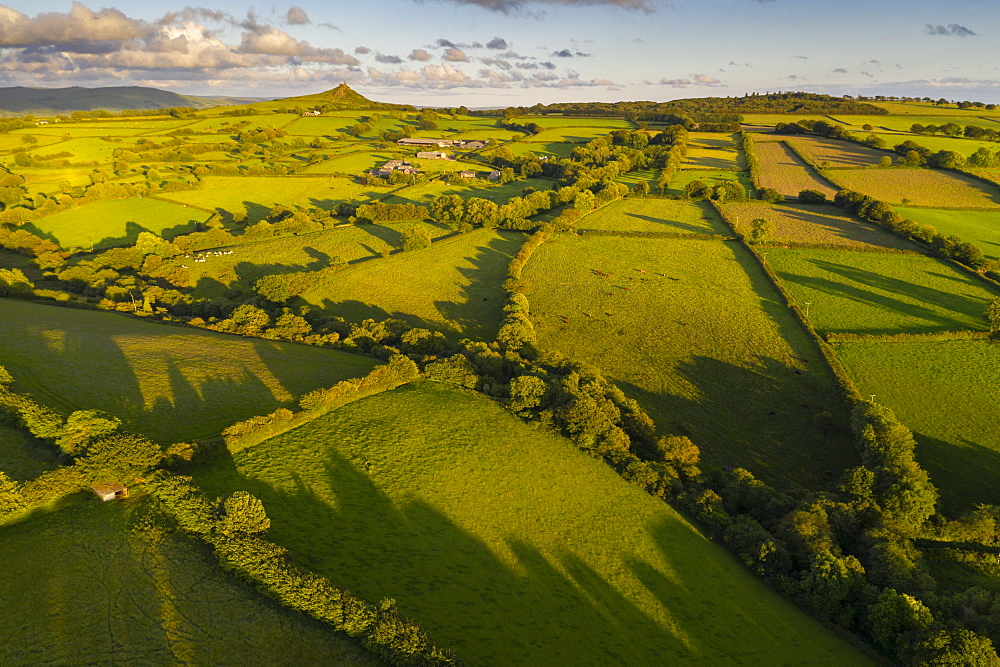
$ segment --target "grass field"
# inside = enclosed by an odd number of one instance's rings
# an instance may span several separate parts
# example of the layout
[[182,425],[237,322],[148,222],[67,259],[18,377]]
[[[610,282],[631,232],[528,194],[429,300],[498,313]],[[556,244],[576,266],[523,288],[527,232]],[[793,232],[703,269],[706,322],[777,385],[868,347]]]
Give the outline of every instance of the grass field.
[[810,316],[815,328],[825,332],[846,332],[863,334],[924,333],[966,329],[985,330],[987,324],[983,314],[989,301],[1000,294],[1000,290],[992,290],[983,282],[936,259],[921,256],[830,250],[786,250],[770,248],[766,252],[767,260],[801,306],[810,301]]
[[797,135],[793,138],[785,138],[787,142],[808,156],[818,165],[824,166],[828,163],[830,167],[861,167],[878,165],[882,157],[892,154],[856,144],[817,136]]
[[56,468],[58,463],[52,449],[34,438],[26,431],[0,423],[0,470],[13,480],[24,481],[33,479],[43,472]]
[[321,164],[324,172],[336,172],[358,174],[369,171],[384,164],[387,160],[402,159],[407,159],[411,158],[404,153],[394,150],[365,151],[363,150],[336,157]]
[[832,379],[817,351],[746,250],[734,242],[562,236],[540,247],[524,271],[540,348],[595,365],[650,411],[661,433],[689,435],[701,449],[706,466],[744,466],[767,481],[816,486],[826,471],[836,471],[853,462],[854,453],[844,432],[825,435],[813,422],[815,415],[825,410],[845,419]]
[[476,197],[490,200],[500,205],[505,203],[515,196],[522,196],[525,189],[529,187],[539,191],[552,189],[553,181],[542,178],[530,178],[512,181],[505,184],[495,184],[481,178],[462,186],[455,186],[437,180],[421,185],[408,186],[393,192],[382,200],[386,203],[401,203],[410,202],[420,204],[428,204],[433,198],[445,195],[457,194],[465,199]]
[[10,576],[0,577],[0,662],[6,665],[73,664],[214,664],[223,665],[313,663],[320,654],[330,664],[375,664],[360,647],[308,618],[280,607],[221,570],[206,547],[171,531],[136,532],[129,526],[143,510],[141,499],[101,504],[90,492],[72,497],[60,511],[36,515],[26,522],[0,527],[0,555]]
[[231,212],[246,210],[249,222],[255,222],[264,218],[271,207],[277,204],[288,206],[313,206],[329,210],[342,200],[364,200],[384,195],[386,191],[358,184],[343,178],[322,177],[234,176],[207,176],[202,180],[203,186],[197,190],[165,193],[170,200],[211,209],[223,209]]
[[605,132],[615,129],[635,129],[635,125],[631,122],[623,119],[614,118],[565,116],[557,115],[546,115],[544,116],[528,116],[520,117],[514,121],[522,124],[533,122],[544,128],[552,128],[565,127],[569,128],[586,127],[606,128]]
[[785,242],[843,246],[847,248],[859,247],[864,248],[878,247],[914,250],[914,245],[871,225],[865,224],[841,214],[840,209],[830,206],[823,206],[795,204],[771,205],[757,201],[726,205],[727,210],[736,223],[740,233],[749,234],[752,220],[762,218],[774,222],[773,243]]
[[195,296],[208,298],[225,295],[229,289],[239,287],[249,290],[256,280],[268,274],[315,270],[327,267],[336,256],[349,263],[380,256],[383,251],[390,251],[402,246],[401,229],[414,225],[426,226],[433,236],[439,236],[447,232],[441,225],[413,221],[378,225],[349,226],[317,232],[255,241],[230,247],[232,254],[218,256],[206,255],[206,261],[197,263],[180,257],[164,264],[163,272],[177,265],[186,266]]
[[244,122],[248,122],[246,126],[234,131],[234,134],[241,131],[272,127],[279,128],[301,118],[298,114],[270,114],[250,116],[223,116],[202,120],[191,124],[186,127],[197,133],[215,132],[226,126],[235,126]]
[[528,136],[522,135],[522,141],[529,143],[573,143],[577,144],[586,143],[596,138],[608,135],[615,128],[611,127],[593,127],[576,126],[572,127],[556,127],[544,130],[537,134]]
[[688,166],[709,169],[739,169],[739,155],[732,135],[713,133],[701,133],[693,132],[689,134],[687,155],[682,163]]
[[862,658],[750,575],[723,550],[707,540],[665,504],[624,483],[605,465],[580,453],[567,440],[530,428],[484,397],[446,385],[423,382],[354,403],[194,474],[199,484],[217,494],[244,487],[262,499],[273,521],[269,535],[318,572],[334,577],[364,599],[394,598],[404,614],[417,619],[436,641],[455,648],[461,659],[472,665],[690,664],[694,663],[855,664]]
[[[52,146],[44,146],[28,151],[33,155],[43,157],[48,154],[67,152],[73,154],[69,159],[73,162],[84,162],[95,161],[99,163],[106,163],[111,161],[113,151],[123,145],[106,141],[100,138],[75,138]],[[112,130],[106,130],[111,134]]]
[[53,193],[61,189],[61,184],[64,180],[71,186],[85,186],[91,183],[89,175],[94,168],[82,168],[66,167],[64,168],[16,168],[15,173],[24,177],[27,190],[32,194],[41,192],[48,194]]
[[845,188],[868,195],[891,204],[911,203],[915,205],[949,208],[976,207],[1000,208],[1000,195],[997,190],[968,177],[953,173],[929,169],[875,169],[871,170],[829,170],[829,177]]
[[786,196],[797,196],[800,191],[810,189],[822,192],[832,199],[838,189],[827,181],[815,175],[803,161],[781,142],[758,142],[754,142],[754,152],[760,163],[761,174],[759,181],[761,188],[772,188]]
[[811,120],[816,121],[820,120],[830,122],[830,118],[824,115],[773,114],[742,114],[744,118],[743,124],[750,125],[773,126],[779,123],[788,123],[800,120]]
[[210,215],[203,211],[147,197],[98,201],[37,220],[32,226],[64,248],[99,248],[126,243],[134,243],[140,232],[147,231],[166,238],[193,231],[197,223],[205,221]]
[[702,234],[732,234],[714,209],[706,203],[661,199],[631,197],[627,199],[618,200],[602,207],[581,219],[578,224],[578,228],[617,231],[662,232],[686,232]]
[[875,394],[876,400],[894,410],[901,421],[914,431],[918,443],[917,458],[941,492],[943,510],[953,515],[972,508],[979,503],[1000,504],[1000,486],[985,481],[1000,479],[1000,423],[996,419],[996,407],[1000,402],[1000,346],[991,341],[965,341],[878,343],[849,342],[837,344],[837,353],[864,395]]
[[15,377],[15,389],[32,393],[47,404],[62,411],[97,408],[121,418],[127,427],[163,443],[213,436],[228,424],[287,405],[308,391],[367,373],[376,364],[374,360],[338,351],[223,334],[186,327],[172,327],[109,313],[63,308],[5,299],[0,300],[0,336],[8,342],[0,348],[0,363]]
[[564,142],[550,142],[546,143],[538,142],[534,142],[517,141],[505,145],[514,155],[519,157],[531,153],[540,156],[544,155],[546,156],[562,158],[568,158],[574,148],[580,144]]
[[944,235],[957,235],[965,241],[974,243],[980,247],[988,258],[1000,260],[1000,211],[960,211],[902,207],[896,206],[895,210],[901,215],[922,225],[931,225]]
[[417,326],[440,330],[456,338],[467,337],[490,340],[495,337],[502,316],[505,294],[501,287],[510,259],[524,241],[524,235],[516,232],[495,232],[483,229],[440,241],[426,249],[402,253],[389,258],[365,262],[341,272],[328,283],[304,294],[303,299],[354,323],[370,318],[381,320],[391,316]]
[[711,186],[717,185],[725,181],[736,181],[743,185],[749,194],[754,189],[748,175],[744,172],[690,169],[682,169],[673,175],[665,194],[678,196],[683,195],[685,186],[692,181],[700,180]]

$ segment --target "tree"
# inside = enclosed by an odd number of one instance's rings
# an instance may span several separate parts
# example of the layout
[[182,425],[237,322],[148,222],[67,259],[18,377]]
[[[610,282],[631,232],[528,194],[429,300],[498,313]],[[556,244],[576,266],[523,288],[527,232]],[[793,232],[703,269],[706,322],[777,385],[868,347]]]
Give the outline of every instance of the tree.
[[826,195],[820,191],[809,189],[799,191],[798,198],[801,203],[814,204],[824,204],[828,202]]
[[774,223],[768,220],[758,218],[751,221],[751,230],[747,237],[748,244],[756,245],[765,242],[772,236],[774,229]]
[[694,200],[704,200],[709,198],[712,193],[712,189],[703,181],[699,180],[693,180],[686,185],[683,191],[684,197]]
[[994,335],[1000,334],[1000,298],[994,298],[988,306],[986,310],[985,315],[989,324],[989,332]]
[[887,168],[891,167],[893,162],[891,156],[885,155],[880,158],[879,165],[880,168]]
[[970,667],[995,667],[1000,664],[1000,660],[991,641],[987,638],[963,628],[947,628],[935,627],[920,635],[910,646],[901,649],[901,657],[905,663],[917,665],[960,665]]
[[418,250],[431,246],[431,235],[428,229],[422,226],[413,225],[403,230],[402,235],[402,249],[406,251]]
[[872,637],[885,649],[894,655],[908,640],[912,641],[914,635],[927,629],[934,621],[931,611],[919,600],[891,589],[884,589],[876,602],[869,607],[869,622]]
[[17,482],[11,479],[2,471],[0,471],[0,517],[8,513],[13,512],[25,506],[25,502],[21,494],[21,485]]
[[512,379],[510,385],[510,408],[515,411],[529,410],[538,406],[542,401],[548,391],[548,385],[540,378],[529,375],[525,375]]
[[769,203],[777,203],[785,200],[784,196],[773,188],[761,188],[758,192],[760,199]]
[[63,427],[62,432],[56,439],[56,443],[64,453],[74,455],[86,450],[87,445],[95,439],[109,435],[120,427],[121,421],[117,418],[95,409],[76,411],[70,414]]
[[246,491],[236,491],[224,500],[221,504],[221,515],[217,525],[219,531],[228,536],[259,534],[266,531],[270,526],[270,521],[260,500]]
[[256,306],[249,304],[241,304],[235,308],[231,316],[231,319],[235,332],[251,336],[259,334],[266,327],[270,324],[270,317],[267,312]]
[[700,450],[687,436],[663,436],[656,443],[656,448],[663,458],[664,462],[673,467],[679,473],[690,478],[701,474],[698,465],[700,458]]

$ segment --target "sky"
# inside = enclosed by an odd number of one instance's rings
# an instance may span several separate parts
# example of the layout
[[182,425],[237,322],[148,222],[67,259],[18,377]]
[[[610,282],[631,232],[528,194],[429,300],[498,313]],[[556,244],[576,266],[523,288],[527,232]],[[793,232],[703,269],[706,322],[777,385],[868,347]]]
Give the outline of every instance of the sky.
[[831,94],[911,96],[1000,103],[1000,15],[992,0],[413,0],[298,0],[289,4],[205,0],[205,5],[191,6],[179,1],[98,3],[36,0],[0,5],[0,86],[150,86],[193,95],[281,97],[325,91],[343,81],[375,101],[443,106],[499,106],[578,101],[654,100],[796,90]]

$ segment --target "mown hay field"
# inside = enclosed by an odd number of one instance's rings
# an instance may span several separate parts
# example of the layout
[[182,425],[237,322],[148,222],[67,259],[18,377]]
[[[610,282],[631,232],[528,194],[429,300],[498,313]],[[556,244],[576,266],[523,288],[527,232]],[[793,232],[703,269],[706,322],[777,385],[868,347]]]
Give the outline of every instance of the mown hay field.
[[706,234],[731,234],[731,230],[724,224],[716,211],[708,203],[651,198],[630,197],[626,199],[614,201],[581,218],[577,224],[578,228],[614,231],[643,232],[662,232]]
[[529,153],[533,153],[540,156],[544,155],[553,157],[568,158],[573,150],[578,144],[559,142],[553,142],[545,143],[535,142],[517,141],[505,145],[515,156],[521,156]]
[[132,197],[134,198],[98,201],[42,218],[32,223],[35,228],[64,248],[101,248],[114,245],[133,244],[141,231],[147,231],[166,238],[194,231],[197,224],[206,220],[210,215],[204,211],[157,199]]
[[286,406],[308,391],[332,385],[341,380],[366,374],[377,363],[372,359],[339,351],[211,332],[190,327],[173,327],[110,313],[71,309],[7,299],[0,300],[0,337],[9,342],[0,348],[0,362],[15,378],[14,389],[34,394],[44,403],[64,412],[97,408],[119,417],[128,429],[138,431],[162,443],[209,437],[236,421]]
[[1000,346],[989,340],[882,343],[852,342],[836,344],[837,354],[864,395],[875,394],[877,401],[893,409],[904,424],[914,431],[917,442],[917,460],[930,473],[932,481],[942,493],[941,505],[946,512],[956,515],[981,503],[1000,504],[1000,486],[988,481],[1000,478],[1000,423],[996,418],[996,407],[1000,402]]
[[810,157],[812,161],[821,166],[842,167],[862,167],[878,165],[883,156],[891,156],[890,153],[847,142],[816,136],[797,135],[792,138],[787,138],[785,141]]
[[949,208],[1000,208],[1000,191],[976,180],[959,174],[929,169],[874,169],[870,170],[828,170],[829,177],[845,188],[865,194],[894,205],[909,203],[916,205]]
[[739,169],[739,155],[733,144],[727,141],[722,145],[718,146],[710,145],[704,142],[690,144],[682,164],[687,166],[708,169]]
[[52,664],[204,664],[223,665],[311,663],[319,656],[333,664],[374,665],[369,655],[355,643],[300,614],[282,608],[221,569],[206,546],[155,526],[131,529],[146,509],[140,498],[102,504],[89,492],[72,497],[61,510],[36,515],[24,522],[0,527],[0,556],[9,575],[0,578],[0,631],[6,640],[0,646],[0,662],[7,665]]
[[583,454],[563,438],[527,426],[494,402],[461,388],[429,382],[413,384],[354,403],[194,473],[198,484],[216,494],[246,488],[262,499],[273,523],[268,535],[305,562],[367,600],[394,598],[403,614],[416,619],[437,643],[454,648],[461,659],[474,665],[720,663],[856,664],[860,656],[737,564],[721,547],[705,539],[670,507],[623,481],[602,463]]
[[434,238],[449,232],[443,225],[419,221],[373,225],[351,225],[312,233],[263,239],[229,247],[230,254],[216,255],[204,253],[205,262],[194,262],[188,258],[179,257],[164,263],[158,273],[165,273],[179,266],[186,267],[189,285],[193,286],[195,296],[208,298],[225,295],[231,289],[241,288],[249,291],[257,279],[269,274],[317,270],[330,266],[339,258],[348,263],[378,257],[402,246],[402,229],[415,225],[426,227]]
[[819,191],[831,198],[835,195],[838,189],[826,180],[814,174],[802,159],[797,156],[783,142],[764,142],[754,141],[754,152],[760,163],[760,172],[759,183],[761,188],[773,188],[787,197],[797,196],[800,191],[808,189]]
[[[950,137],[939,135],[922,134],[918,135],[906,133],[908,134],[877,134],[886,141],[887,147],[891,148],[904,142],[910,140],[934,152],[943,150],[958,152],[968,157],[981,148],[985,148],[992,153],[996,152],[1000,146],[993,142],[983,141],[961,137]],[[981,122],[975,122],[971,123],[983,126],[993,126],[993,123]],[[994,129],[1000,129],[1000,126],[994,126]]]
[[598,237],[559,237],[539,247],[524,271],[539,347],[594,365],[646,408],[663,434],[688,435],[701,449],[705,467],[743,466],[770,483],[820,484],[824,474],[851,465],[855,455],[845,432],[824,434],[814,421],[817,414],[828,410],[846,425],[846,416],[831,375],[813,344],[749,253],[736,242],[673,239]]
[[266,217],[270,208],[276,205],[317,207],[329,210],[342,200],[365,200],[383,195],[386,191],[358,184],[344,178],[320,177],[238,176],[207,176],[202,179],[202,186],[196,190],[164,193],[162,198],[214,210],[221,209],[231,212],[246,211],[248,222],[256,222]]
[[390,257],[361,263],[339,272],[329,282],[303,294],[302,298],[329,313],[355,323],[370,318],[381,321],[389,317],[398,318],[414,326],[438,330],[456,339],[464,337],[487,340],[495,338],[502,316],[505,294],[501,286],[510,260],[524,242],[524,234],[481,229],[436,242],[429,248],[401,253]]
[[904,207],[899,206],[895,207],[897,213],[922,225],[931,225],[944,235],[955,235],[980,247],[987,258],[1000,260],[1000,211],[962,211]]
[[991,288],[983,281],[940,260],[924,256],[866,252],[848,252],[836,250],[768,248],[765,252],[768,262],[800,305],[810,302],[810,319],[819,331],[865,334],[926,333],[967,329],[981,331],[986,329],[985,309],[990,300],[1000,295],[1000,289]]
[[832,206],[795,204],[772,205],[757,201],[743,203],[725,204],[726,212],[742,234],[749,234],[753,219],[765,219],[774,223],[774,232],[771,240],[775,243],[799,243],[843,246],[847,248],[888,248],[915,251],[912,244],[875,227],[842,214],[841,210]]

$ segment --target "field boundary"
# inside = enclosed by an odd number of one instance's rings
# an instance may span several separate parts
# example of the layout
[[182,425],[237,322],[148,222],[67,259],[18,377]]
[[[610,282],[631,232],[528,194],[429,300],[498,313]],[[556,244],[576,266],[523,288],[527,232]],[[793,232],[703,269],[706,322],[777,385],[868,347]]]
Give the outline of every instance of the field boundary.
[[691,232],[653,232],[631,231],[601,230],[595,229],[577,228],[578,235],[622,237],[649,238],[662,238],[692,240],[711,240],[722,241],[735,240],[735,237],[726,235]]
[[833,374],[847,402],[851,405],[862,400],[862,396],[856,385],[850,377],[831,347],[813,327],[802,309],[781,282],[777,275],[766,261],[753,246],[746,242],[746,238],[739,234],[734,224],[722,207],[712,200],[711,205],[715,208],[724,221],[733,231],[736,237],[755,259],[771,283],[783,298],[799,323],[807,333],[819,350],[829,369]]
[[860,334],[844,332],[829,332],[825,334],[826,340],[831,343],[852,342],[875,343],[937,342],[969,340],[986,340],[992,337],[989,332],[969,330],[952,331],[910,334],[905,333],[893,334]]

